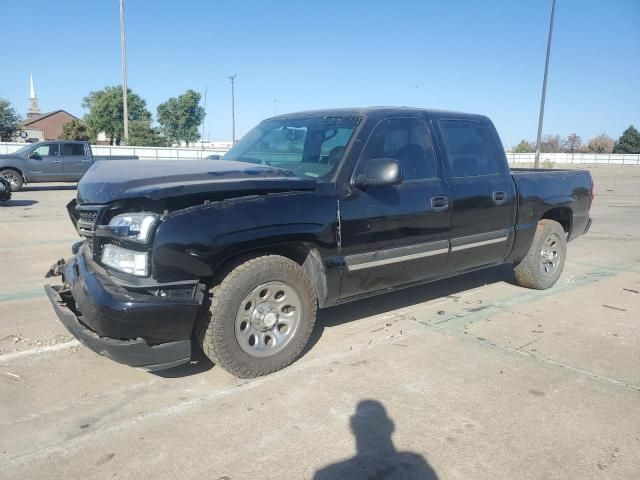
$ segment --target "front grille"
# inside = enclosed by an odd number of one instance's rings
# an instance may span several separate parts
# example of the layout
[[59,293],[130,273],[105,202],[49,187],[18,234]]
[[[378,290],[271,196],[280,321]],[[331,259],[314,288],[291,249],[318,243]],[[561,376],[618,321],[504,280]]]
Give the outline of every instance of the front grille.
[[97,219],[98,213],[98,211],[92,210],[82,210],[78,212],[78,220],[87,223],[95,225]]
[[96,226],[101,219],[103,211],[104,211],[102,206],[85,206],[79,205],[75,207],[76,219],[77,219],[76,226],[78,232],[81,236],[85,237],[90,250],[95,256],[95,242],[94,235]]

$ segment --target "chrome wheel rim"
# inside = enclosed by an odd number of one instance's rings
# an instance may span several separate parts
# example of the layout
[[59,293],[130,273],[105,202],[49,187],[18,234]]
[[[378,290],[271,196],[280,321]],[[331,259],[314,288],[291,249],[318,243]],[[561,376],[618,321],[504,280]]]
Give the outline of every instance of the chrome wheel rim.
[[555,234],[551,234],[545,241],[541,253],[541,270],[546,275],[553,275],[556,271],[560,262],[561,256],[561,249],[560,238]]
[[19,181],[18,175],[13,173],[6,173],[2,175],[9,183],[11,187],[12,190],[14,190],[18,187]]
[[235,334],[239,345],[244,352],[255,357],[268,357],[276,354],[286,347],[296,334],[302,315],[302,302],[300,296],[294,288],[286,283],[274,281],[262,284],[253,289],[244,299],[241,303],[236,316],[235,329]]

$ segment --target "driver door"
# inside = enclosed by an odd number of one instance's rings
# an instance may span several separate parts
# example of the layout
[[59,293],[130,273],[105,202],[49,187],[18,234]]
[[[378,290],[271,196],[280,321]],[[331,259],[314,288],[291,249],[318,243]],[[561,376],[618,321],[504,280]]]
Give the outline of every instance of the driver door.
[[363,189],[353,188],[346,198],[340,199],[341,237],[345,266],[342,274],[341,298],[345,298],[419,282],[441,275],[445,272],[449,251],[450,207],[449,189],[443,178],[443,171],[434,152],[430,130],[424,118],[420,117],[385,119],[376,126],[368,140],[354,173],[355,177],[370,159],[389,158],[398,161],[403,177],[402,182],[396,185],[367,187]]
[[26,175],[28,181],[58,181],[62,179],[63,173],[62,161],[59,155],[59,145],[56,143],[44,143],[36,147],[27,155],[26,162],[27,166]]

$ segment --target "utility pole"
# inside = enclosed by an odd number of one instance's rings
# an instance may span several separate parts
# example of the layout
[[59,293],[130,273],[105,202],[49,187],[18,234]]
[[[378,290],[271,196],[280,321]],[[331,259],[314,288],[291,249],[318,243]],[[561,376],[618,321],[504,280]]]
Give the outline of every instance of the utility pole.
[[126,35],[125,30],[124,7],[124,0],[120,0],[120,19],[121,41],[122,70],[123,84],[122,88],[123,90],[123,106],[124,134],[125,144],[128,139],[129,128],[128,130],[128,89],[127,84],[126,61]]
[[229,78],[231,83],[231,97],[232,127],[232,145],[235,145],[236,141],[235,126],[235,103],[234,82],[238,75],[230,75],[226,78]]
[[552,39],[556,0],[552,0],[552,6],[549,30],[544,74],[542,91],[540,108],[539,117],[537,137],[535,159],[534,168],[539,168],[540,162],[540,157],[541,139],[542,133],[544,112],[546,92],[547,79],[550,54]]
[[206,113],[207,93],[207,85],[205,85],[204,100],[204,111],[202,125],[201,146],[203,150],[204,148],[204,137],[205,125]]

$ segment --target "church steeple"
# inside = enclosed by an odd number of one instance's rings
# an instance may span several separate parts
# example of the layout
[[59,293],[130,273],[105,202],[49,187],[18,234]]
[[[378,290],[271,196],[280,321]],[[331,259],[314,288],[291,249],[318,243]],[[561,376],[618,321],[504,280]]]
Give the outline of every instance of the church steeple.
[[30,74],[30,84],[29,105],[29,109],[27,113],[27,119],[41,114],[39,107],[38,100],[35,91],[32,74]]

